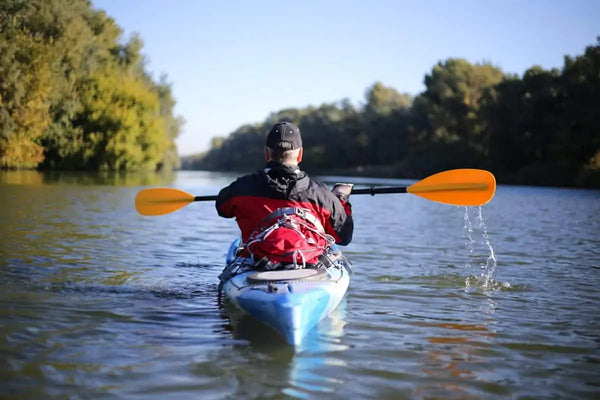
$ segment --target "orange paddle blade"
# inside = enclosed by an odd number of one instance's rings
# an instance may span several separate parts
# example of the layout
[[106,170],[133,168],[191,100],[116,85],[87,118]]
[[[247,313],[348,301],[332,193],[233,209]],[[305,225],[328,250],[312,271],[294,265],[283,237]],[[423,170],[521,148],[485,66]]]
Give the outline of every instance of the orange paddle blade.
[[442,172],[432,175],[408,187],[407,192],[411,193],[424,198],[441,203],[464,206],[477,206],[485,204],[493,198],[496,187],[495,177],[488,171],[477,169],[456,169]]
[[194,201],[194,196],[184,191],[170,188],[148,188],[140,191],[137,195],[135,201],[136,210],[142,215],[151,216],[162,215],[170,213],[179,209]]

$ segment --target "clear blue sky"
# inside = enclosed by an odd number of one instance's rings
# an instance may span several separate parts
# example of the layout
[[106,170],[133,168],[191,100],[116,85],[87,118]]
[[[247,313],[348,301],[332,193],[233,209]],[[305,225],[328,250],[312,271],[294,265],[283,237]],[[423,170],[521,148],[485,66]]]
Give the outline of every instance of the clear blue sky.
[[227,135],[243,124],[261,122],[272,112],[291,107],[315,106],[348,98],[356,105],[363,103],[365,90],[376,81],[414,95],[424,91],[423,79],[436,63],[451,57],[460,57],[472,62],[490,62],[507,73],[521,74],[535,64],[548,69],[562,67],[565,55],[577,56],[600,35],[600,0],[470,0],[292,1],[261,0],[241,1],[92,0],[94,7],[105,10],[124,31],[123,41],[136,31],[144,42],[143,53],[147,60],[147,68],[157,80],[162,73],[167,75],[177,102],[175,113],[187,120],[177,142],[180,155],[192,154],[209,149],[211,137]]

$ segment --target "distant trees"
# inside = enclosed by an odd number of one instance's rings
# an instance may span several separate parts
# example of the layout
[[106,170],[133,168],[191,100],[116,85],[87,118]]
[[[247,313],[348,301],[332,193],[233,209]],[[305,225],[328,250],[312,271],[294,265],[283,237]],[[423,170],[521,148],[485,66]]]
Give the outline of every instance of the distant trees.
[[278,120],[287,120],[300,125],[305,146],[303,168],[313,172],[377,175],[395,177],[418,178],[443,169],[462,167],[477,167],[491,169],[501,181],[509,183],[556,185],[600,186],[600,37],[597,43],[587,47],[584,54],[574,58],[566,57],[562,70],[545,70],[534,65],[521,76],[505,75],[499,68],[489,64],[472,64],[462,59],[449,59],[436,65],[425,77],[426,90],[413,98],[377,82],[365,91],[365,104],[356,108],[347,101],[300,109],[288,109],[272,114],[262,123],[242,127],[228,137],[215,140],[207,153],[182,159],[183,168],[244,171],[259,168],[262,164],[262,151],[265,135],[271,125]]
[[136,170],[178,166],[178,160],[174,142],[182,121],[173,116],[174,100],[169,86],[163,78],[156,84],[145,71],[143,59],[140,52],[143,44],[139,37],[134,36],[125,44],[119,44],[121,29],[102,11],[93,10],[87,0],[3,0],[0,4],[0,166],[6,168],[33,167],[75,169]]
[[[472,64],[465,60],[451,58],[437,64],[425,76],[425,91],[413,97],[377,82],[365,90],[365,103],[355,107],[347,100],[299,109],[291,108],[272,113],[263,122],[241,126],[227,137],[214,138],[209,152],[183,159],[183,168],[246,171],[262,167],[264,136],[272,124],[281,120],[293,121],[302,129],[305,147],[303,167],[311,172],[355,174],[417,178],[443,169],[459,167],[480,167],[492,170],[501,181],[530,184],[600,186],[600,40],[596,43],[587,47],[582,55],[566,58],[562,69],[545,70],[534,65],[521,76],[508,75],[489,63]],[[102,11],[94,10],[88,0],[1,0],[0,5],[0,168],[90,169],[130,171],[178,167],[179,163],[175,141],[183,121],[172,114],[175,102],[165,76],[156,83],[145,70],[141,39],[134,35],[125,43],[121,42],[121,29]]]
[[495,88],[496,97],[488,100],[483,111],[483,117],[487,122],[486,132],[489,139],[489,162],[503,175],[516,182],[533,182],[541,184],[563,184],[600,187],[600,74],[600,37],[597,44],[587,47],[584,54],[574,58],[566,57],[562,72],[555,69],[548,71],[536,66],[526,71],[522,78],[508,77]]

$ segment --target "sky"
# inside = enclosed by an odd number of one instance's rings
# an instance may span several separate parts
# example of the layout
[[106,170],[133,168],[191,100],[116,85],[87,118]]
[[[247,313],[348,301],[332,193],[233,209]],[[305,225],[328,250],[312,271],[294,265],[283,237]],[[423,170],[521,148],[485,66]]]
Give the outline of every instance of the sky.
[[123,42],[136,32],[144,42],[143,52],[147,69],[157,82],[162,74],[166,75],[176,101],[175,114],[186,120],[177,142],[179,154],[184,156],[209,150],[212,137],[226,136],[245,124],[262,123],[270,113],[287,108],[301,108],[348,99],[356,106],[363,104],[366,90],[377,81],[400,92],[416,95],[424,91],[424,78],[438,62],[451,58],[463,58],[472,63],[488,62],[508,73],[521,75],[535,64],[547,69],[563,67],[565,55],[576,56],[582,54],[587,46],[595,44],[600,32],[600,0],[380,0],[364,1],[344,0],[318,1],[264,0],[240,1],[179,0],[92,0],[93,8],[105,10],[123,30]]

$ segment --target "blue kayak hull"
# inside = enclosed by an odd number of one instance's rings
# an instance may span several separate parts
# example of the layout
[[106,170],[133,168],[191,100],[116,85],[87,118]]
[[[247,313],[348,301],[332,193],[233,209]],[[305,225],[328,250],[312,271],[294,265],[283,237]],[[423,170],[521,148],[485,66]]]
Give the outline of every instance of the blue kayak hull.
[[285,271],[278,272],[278,279],[256,280],[252,278],[256,271],[243,272],[226,281],[223,287],[223,294],[233,305],[266,325],[272,327],[282,335],[291,346],[299,346],[307,333],[339,306],[347,291],[350,279],[348,269],[345,261],[341,261],[326,270],[326,275],[321,272],[318,278],[285,279]]

